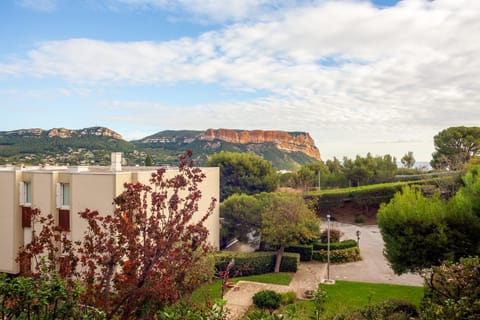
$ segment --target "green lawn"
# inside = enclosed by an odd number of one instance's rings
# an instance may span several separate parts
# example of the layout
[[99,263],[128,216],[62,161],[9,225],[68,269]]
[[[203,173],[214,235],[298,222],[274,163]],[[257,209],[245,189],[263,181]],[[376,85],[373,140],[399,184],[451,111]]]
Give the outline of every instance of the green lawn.
[[[204,285],[192,293],[191,302],[195,304],[203,305],[208,301],[214,301],[221,298],[221,280],[218,280],[211,283]],[[241,277],[232,278],[229,280],[233,283],[243,280],[248,281],[253,281],[257,282],[275,284],[284,285],[288,285],[291,281],[292,277],[292,273],[268,273],[270,274],[257,275]]]
[[[423,295],[423,287],[369,283],[342,281],[338,281],[333,285],[321,285],[327,294],[324,306],[326,315],[332,315],[349,312],[363,307],[369,304],[373,304],[388,299],[398,299],[408,301],[418,306]],[[221,298],[221,279],[208,284],[204,285],[195,291],[192,295],[191,302],[198,305],[203,305],[208,301],[212,302]],[[269,274],[232,278],[231,282],[235,283],[241,280],[244,280],[275,284],[286,285],[290,283],[292,277],[292,273],[271,273]],[[313,311],[313,303],[310,301],[300,301],[287,307],[289,308],[296,308],[298,314],[304,314],[307,319]]]
[[[418,306],[423,295],[423,287],[395,285],[367,283],[343,281],[338,281],[333,285],[322,285],[322,289],[326,291],[327,296],[324,306],[326,315],[332,315],[349,312],[363,307],[369,304],[373,304],[388,299],[398,299],[408,301]],[[313,310],[313,303],[310,301],[300,301],[293,306],[300,312],[310,315]]]

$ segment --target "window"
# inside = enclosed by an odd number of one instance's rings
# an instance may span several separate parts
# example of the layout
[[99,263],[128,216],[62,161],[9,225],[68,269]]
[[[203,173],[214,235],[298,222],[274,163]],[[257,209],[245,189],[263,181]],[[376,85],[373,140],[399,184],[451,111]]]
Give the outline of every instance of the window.
[[68,209],[69,209],[70,205],[70,185],[67,183],[58,183],[57,186],[57,193],[56,204],[57,208]]
[[29,182],[20,182],[19,189],[19,204],[22,206],[29,206],[31,205],[32,195],[32,190],[31,183]]

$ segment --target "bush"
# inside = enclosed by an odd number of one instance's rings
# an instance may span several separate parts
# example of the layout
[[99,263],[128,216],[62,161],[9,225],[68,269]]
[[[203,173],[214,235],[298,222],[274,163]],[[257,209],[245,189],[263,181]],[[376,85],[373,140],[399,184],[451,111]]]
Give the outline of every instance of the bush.
[[414,305],[409,302],[400,300],[387,300],[376,304],[367,306],[358,312],[364,317],[361,319],[373,319],[371,320],[380,319],[405,320],[407,320],[418,315],[418,313]]
[[480,257],[473,257],[471,258],[463,258],[457,263],[447,262],[440,266],[433,268],[431,276],[426,278],[425,287],[425,294],[422,303],[422,319],[477,319],[480,312]]
[[286,305],[294,303],[297,297],[296,292],[292,291],[289,291],[289,292],[282,294],[281,295],[281,303],[282,305]]
[[[343,234],[340,230],[336,229],[330,228],[330,242],[339,242],[341,237]],[[326,243],[328,242],[328,229],[324,229],[326,230],[323,230],[320,236],[320,241]]]
[[[346,249],[338,250],[330,250],[330,263],[342,263],[353,262],[361,260],[360,251],[358,247],[354,247]],[[312,256],[313,260],[323,262],[327,262],[328,258],[328,250],[314,250]]]
[[297,253],[300,254],[300,261],[311,261],[312,259],[313,245],[296,244],[288,247],[285,250],[285,252]]
[[341,314],[328,318],[330,320],[377,320],[381,319],[388,320],[404,320],[415,319],[418,315],[415,305],[414,305],[407,301],[391,299],[393,300],[386,300],[376,304],[364,306],[365,307],[347,314]]
[[[347,239],[349,240],[344,240],[340,242],[331,242],[330,245],[330,249],[333,250],[338,250],[351,248],[359,246],[358,245],[357,241],[352,239]],[[313,244],[313,250],[327,250],[328,244],[326,243],[321,242],[317,242]]]
[[258,308],[265,309],[273,310],[277,309],[280,305],[281,299],[282,298],[280,294],[275,292],[271,290],[264,290],[256,293],[253,297],[253,302]]
[[[225,252],[215,253],[215,267],[217,271],[224,271],[233,257],[235,260],[235,265],[230,272],[232,276],[236,274],[244,276],[270,273],[274,271],[276,255],[274,252],[261,252],[247,253]],[[300,261],[300,255],[297,253],[284,253],[280,267],[280,272],[296,272]]]

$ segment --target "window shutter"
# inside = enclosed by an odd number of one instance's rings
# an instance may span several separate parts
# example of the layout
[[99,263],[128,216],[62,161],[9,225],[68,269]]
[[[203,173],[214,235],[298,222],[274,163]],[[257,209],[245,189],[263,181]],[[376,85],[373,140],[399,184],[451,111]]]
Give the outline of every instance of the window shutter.
[[22,207],[22,228],[30,228],[31,226],[31,208],[29,207]]
[[63,231],[70,231],[70,211],[68,210],[64,210],[60,209],[59,212],[59,228]]
[[61,184],[59,183],[57,183],[56,186],[56,208],[61,208],[63,203],[63,189]]
[[26,200],[25,197],[25,184],[24,182],[20,182],[19,185],[19,204],[20,206],[24,205]]

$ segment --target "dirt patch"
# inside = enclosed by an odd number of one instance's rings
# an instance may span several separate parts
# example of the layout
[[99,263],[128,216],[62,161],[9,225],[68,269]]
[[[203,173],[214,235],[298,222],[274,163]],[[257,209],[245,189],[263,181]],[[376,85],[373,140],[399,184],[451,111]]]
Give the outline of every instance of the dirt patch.
[[358,224],[373,225],[377,224],[377,218],[378,206],[363,206],[350,202],[344,202],[341,206],[328,210],[328,212],[324,212],[320,213],[321,218],[325,220],[328,213],[332,217],[332,221],[336,221],[341,223],[352,224]]

